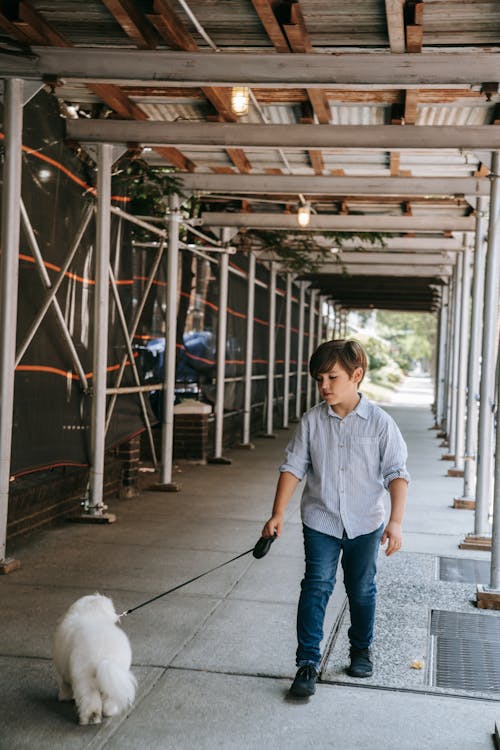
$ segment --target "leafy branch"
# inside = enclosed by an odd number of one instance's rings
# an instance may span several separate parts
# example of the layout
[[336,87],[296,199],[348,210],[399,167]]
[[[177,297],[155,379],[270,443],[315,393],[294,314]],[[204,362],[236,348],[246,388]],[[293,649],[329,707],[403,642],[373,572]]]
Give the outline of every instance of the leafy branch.
[[330,246],[338,248],[339,253],[332,254],[330,249],[319,244],[317,234],[307,233],[285,233],[281,231],[255,230],[240,231],[239,239],[233,240],[233,244],[239,245],[242,250],[256,249],[271,252],[281,260],[288,270],[300,274],[318,271],[326,260],[342,265],[341,252],[344,248],[346,240],[358,239],[361,244],[348,247],[351,252],[363,251],[367,242],[371,245],[380,249],[386,246],[385,239],[388,235],[377,232],[321,232],[321,238],[327,240]]

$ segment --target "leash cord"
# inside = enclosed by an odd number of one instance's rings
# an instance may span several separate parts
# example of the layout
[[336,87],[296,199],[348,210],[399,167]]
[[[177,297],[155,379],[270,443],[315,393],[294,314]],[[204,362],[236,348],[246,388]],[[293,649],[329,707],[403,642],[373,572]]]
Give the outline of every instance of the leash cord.
[[174,592],[207,575],[241,558],[249,554],[254,551],[254,546],[252,548],[223,563],[222,563],[211,569],[193,578],[170,589],[145,601],[138,605],[125,611],[119,615],[119,618],[126,616],[139,609],[169,594]]

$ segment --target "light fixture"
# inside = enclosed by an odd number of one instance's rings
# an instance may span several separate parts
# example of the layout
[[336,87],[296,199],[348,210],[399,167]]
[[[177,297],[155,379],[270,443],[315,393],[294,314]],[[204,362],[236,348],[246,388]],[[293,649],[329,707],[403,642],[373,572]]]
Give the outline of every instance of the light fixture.
[[234,113],[239,116],[247,114],[249,109],[249,88],[242,86],[232,87],[231,96],[231,108]]
[[52,174],[51,170],[43,168],[38,171],[38,177],[40,181],[40,182],[44,183],[48,182],[51,178]]
[[338,254],[340,250],[340,248],[336,246],[334,246],[330,248],[330,252],[333,254]]
[[304,203],[303,205],[299,206],[297,214],[297,219],[299,226],[303,227],[307,227],[310,222],[310,215],[311,211],[309,203]]

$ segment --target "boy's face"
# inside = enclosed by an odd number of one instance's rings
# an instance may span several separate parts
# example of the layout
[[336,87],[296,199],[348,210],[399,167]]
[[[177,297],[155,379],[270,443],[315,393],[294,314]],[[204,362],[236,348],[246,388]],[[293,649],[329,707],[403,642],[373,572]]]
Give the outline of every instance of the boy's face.
[[317,382],[320,396],[329,406],[344,405],[350,407],[357,398],[357,391],[358,385],[363,375],[363,369],[359,367],[355,369],[351,376],[348,373],[339,363],[335,363],[329,371],[317,374]]

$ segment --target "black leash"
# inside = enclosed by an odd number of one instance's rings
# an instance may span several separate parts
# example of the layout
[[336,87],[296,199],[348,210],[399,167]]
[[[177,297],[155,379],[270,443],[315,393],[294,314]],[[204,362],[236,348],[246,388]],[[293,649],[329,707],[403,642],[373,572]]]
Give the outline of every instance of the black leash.
[[178,590],[203,577],[241,558],[251,553],[255,558],[259,559],[266,555],[269,550],[272,543],[276,539],[276,535],[272,537],[261,537],[254,547],[225,562],[220,564],[201,574],[162,593],[151,598],[134,607],[127,610],[120,614],[119,618],[126,616],[139,609],[165,596]]

